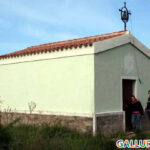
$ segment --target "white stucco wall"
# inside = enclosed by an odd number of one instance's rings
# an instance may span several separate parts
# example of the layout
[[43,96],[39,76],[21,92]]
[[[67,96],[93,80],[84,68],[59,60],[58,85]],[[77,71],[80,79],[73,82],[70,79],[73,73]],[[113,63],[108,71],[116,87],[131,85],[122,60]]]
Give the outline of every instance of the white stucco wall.
[[[94,55],[93,54],[89,55],[85,55],[70,57],[66,57],[36,61],[31,61],[19,63],[15,63],[5,59],[5,65],[1,65],[3,60],[1,60],[0,71],[0,96],[4,101],[2,105],[3,110],[9,106],[12,110],[16,109],[18,111],[23,111],[28,110],[28,103],[33,100],[37,104],[36,111],[40,111],[44,113],[64,114],[81,115],[79,116],[86,115],[92,115],[94,107]],[[7,64],[8,61],[11,64]]]
[[[147,92],[150,88],[150,71],[149,67],[150,65],[150,61],[149,57],[144,54],[136,48],[130,44],[126,44],[112,49],[104,52],[95,54],[95,59],[94,57],[95,65],[95,111],[96,113],[109,112],[118,111],[122,111],[122,96],[121,98],[122,90],[121,79],[122,77],[133,78],[140,78],[142,82],[140,85],[139,80],[137,80],[136,88],[137,86],[136,93],[135,93],[137,97],[142,103],[144,107],[146,106],[147,96]],[[98,47],[98,43],[95,47],[96,48],[98,52],[99,45]]]

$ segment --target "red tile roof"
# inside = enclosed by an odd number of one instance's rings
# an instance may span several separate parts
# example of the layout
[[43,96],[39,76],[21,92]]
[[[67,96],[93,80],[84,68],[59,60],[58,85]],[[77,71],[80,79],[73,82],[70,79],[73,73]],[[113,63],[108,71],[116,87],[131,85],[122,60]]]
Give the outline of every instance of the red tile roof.
[[93,36],[81,38],[69,40],[57,42],[45,44],[34,46],[29,47],[23,50],[18,51],[7,54],[2,55],[1,54],[0,59],[4,58],[20,56],[33,54],[40,53],[55,51],[71,48],[75,48],[85,46],[93,46],[91,45],[95,42],[106,40],[114,37],[120,36],[127,33],[129,31],[118,31],[120,32],[115,32],[106,34]]

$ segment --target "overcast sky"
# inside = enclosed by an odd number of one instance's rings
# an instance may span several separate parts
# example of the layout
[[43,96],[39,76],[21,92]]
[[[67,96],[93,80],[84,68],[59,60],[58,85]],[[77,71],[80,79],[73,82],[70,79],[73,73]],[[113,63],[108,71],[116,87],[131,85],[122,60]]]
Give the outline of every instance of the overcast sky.
[[[23,49],[29,46],[69,39],[89,36],[102,34],[112,32],[123,30],[123,24],[120,18],[120,12],[117,10],[123,6],[123,0],[0,0],[0,54],[2,54],[14,51]],[[128,9],[132,11],[132,15],[128,24],[128,28],[134,36],[135,36],[148,47],[150,48],[150,9],[150,0],[126,0]]]

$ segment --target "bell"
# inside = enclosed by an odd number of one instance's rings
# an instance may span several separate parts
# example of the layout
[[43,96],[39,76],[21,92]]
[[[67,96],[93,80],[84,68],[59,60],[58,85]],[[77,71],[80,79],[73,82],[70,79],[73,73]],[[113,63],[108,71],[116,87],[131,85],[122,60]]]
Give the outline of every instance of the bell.
[[129,15],[127,11],[123,11],[122,20],[127,22],[129,18]]

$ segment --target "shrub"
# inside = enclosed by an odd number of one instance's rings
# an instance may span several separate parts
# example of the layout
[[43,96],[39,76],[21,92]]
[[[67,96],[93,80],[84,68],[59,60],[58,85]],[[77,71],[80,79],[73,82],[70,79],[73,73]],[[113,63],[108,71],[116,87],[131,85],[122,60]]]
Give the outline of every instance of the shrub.
[[7,125],[5,128],[4,126],[0,125],[0,150],[8,150],[9,148],[9,146],[12,140],[12,135],[11,137],[10,131]]

